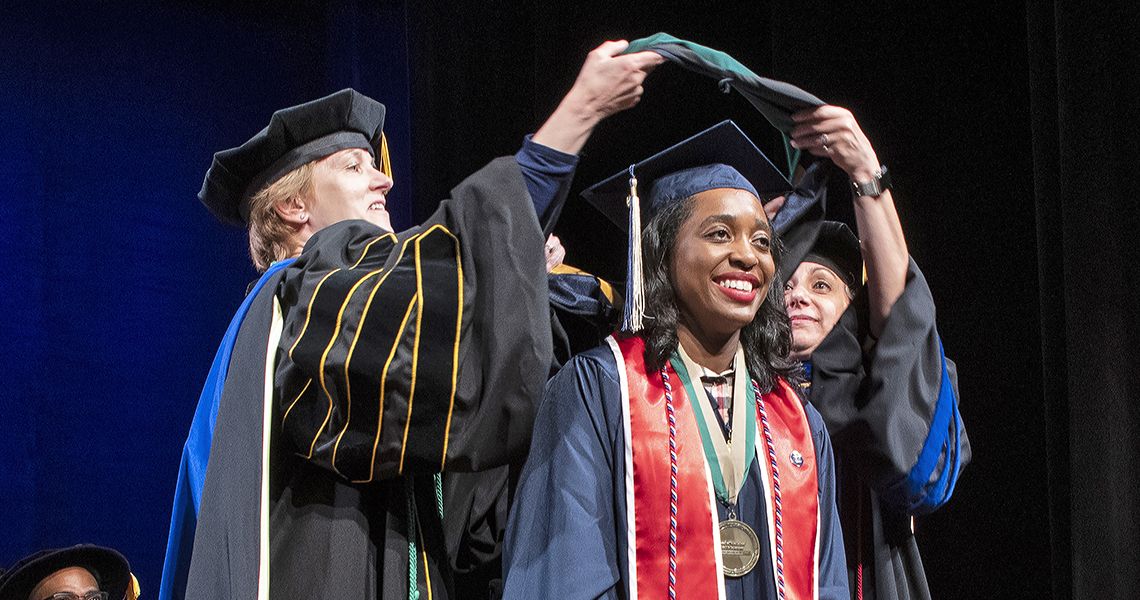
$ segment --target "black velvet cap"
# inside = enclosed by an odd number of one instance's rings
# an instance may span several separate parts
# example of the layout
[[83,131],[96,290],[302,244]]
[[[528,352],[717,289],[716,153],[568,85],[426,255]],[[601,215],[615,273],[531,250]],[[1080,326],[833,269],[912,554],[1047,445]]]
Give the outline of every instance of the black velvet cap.
[[[654,186],[658,180],[676,172],[706,165],[722,164],[733,168],[751,184],[761,200],[787,192],[793,187],[788,180],[739,128],[732,120],[726,120],[633,165],[633,174],[637,179],[639,195],[651,199],[655,197]],[[583,191],[582,196],[621,229],[628,231],[630,218],[626,200],[630,193],[630,170],[624,170]],[[661,207],[652,202],[641,201],[641,225],[647,225],[654,212]],[[738,187],[732,184],[723,187]]]
[[239,225],[248,222],[249,200],[259,191],[299,166],[347,148],[366,148],[375,157],[380,155],[385,114],[384,105],[352,89],[345,89],[328,96],[299,105],[279,110],[273,114],[268,125],[241,146],[217,152],[207,172],[198,198],[221,221]]
[[42,580],[59,570],[71,567],[82,567],[94,576],[101,591],[107,591],[111,600],[123,600],[131,581],[130,567],[126,559],[118,552],[112,549],[95,545],[84,544],[65,548],[44,550],[23,558],[0,576],[0,599],[25,600]]
[[813,262],[821,264],[834,272],[850,287],[854,288],[862,282],[863,262],[858,239],[845,223],[833,221],[823,221],[819,226],[818,234],[812,247],[802,259],[791,267],[793,271],[801,262]]

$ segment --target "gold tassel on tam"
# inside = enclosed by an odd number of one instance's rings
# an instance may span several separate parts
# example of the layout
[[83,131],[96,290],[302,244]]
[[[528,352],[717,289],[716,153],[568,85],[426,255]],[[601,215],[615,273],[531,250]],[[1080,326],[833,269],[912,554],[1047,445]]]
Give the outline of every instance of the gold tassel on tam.
[[379,163],[379,170],[390,178],[394,178],[393,175],[386,136],[382,131],[381,136]]
[[124,600],[137,600],[141,595],[141,587],[137,579],[132,572],[130,575],[131,580],[126,591],[124,598]]
[[637,181],[632,164],[629,168],[629,184],[630,192],[627,198],[627,205],[629,209],[629,235],[626,288],[622,330],[631,333],[636,333],[643,329],[643,323],[645,306],[644,279],[642,263],[641,233],[642,229],[640,203],[637,191]]

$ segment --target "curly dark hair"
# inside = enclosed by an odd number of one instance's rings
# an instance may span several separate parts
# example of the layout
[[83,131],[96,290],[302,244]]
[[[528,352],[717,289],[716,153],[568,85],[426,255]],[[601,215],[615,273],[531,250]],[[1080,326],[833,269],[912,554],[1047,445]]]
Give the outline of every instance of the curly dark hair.
[[[678,345],[677,327],[679,320],[679,311],[671,278],[671,269],[674,247],[680,227],[693,213],[693,198],[682,201],[673,203],[660,210],[644,228],[642,233],[643,261],[645,276],[646,325],[640,334],[645,341],[645,361],[650,370],[657,370],[666,364]],[[755,319],[741,330],[741,339],[749,371],[764,393],[774,388],[776,377],[782,377],[792,383],[802,379],[802,366],[790,357],[792,338],[790,324],[786,311],[783,292],[784,284],[779,269],[782,246],[773,235],[773,252],[777,270]]]

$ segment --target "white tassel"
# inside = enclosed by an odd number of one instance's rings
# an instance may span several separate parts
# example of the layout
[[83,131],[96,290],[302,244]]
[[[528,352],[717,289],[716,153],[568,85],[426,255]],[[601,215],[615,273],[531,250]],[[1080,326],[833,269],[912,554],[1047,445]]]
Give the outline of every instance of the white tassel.
[[642,231],[640,203],[637,191],[637,180],[634,174],[634,168],[632,164],[629,168],[630,180],[630,193],[627,199],[627,205],[629,209],[629,247],[628,251],[626,293],[622,330],[631,333],[642,331],[645,307],[644,277],[642,266],[641,229]]

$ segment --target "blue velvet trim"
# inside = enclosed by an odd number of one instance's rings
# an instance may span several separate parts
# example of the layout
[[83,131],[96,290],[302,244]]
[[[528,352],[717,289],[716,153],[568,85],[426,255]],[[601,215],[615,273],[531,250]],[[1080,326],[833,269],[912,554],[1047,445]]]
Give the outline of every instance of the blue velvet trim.
[[199,399],[188,437],[183,450],[176,487],[167,547],[158,597],[161,600],[181,599],[184,595],[193,547],[194,535],[216,419],[232,353],[238,332],[254,299],[272,276],[296,260],[288,259],[272,264],[256,283],[232,318],[216,354]]
[[[905,486],[911,513],[928,513],[942,506],[950,499],[961,469],[960,455],[961,451],[960,429],[962,425],[958,409],[958,405],[948,373],[943,347],[939,339],[939,348],[941,363],[941,380],[938,398],[927,438],[916,462],[906,479]],[[943,453],[942,468],[935,480],[931,479]]]

